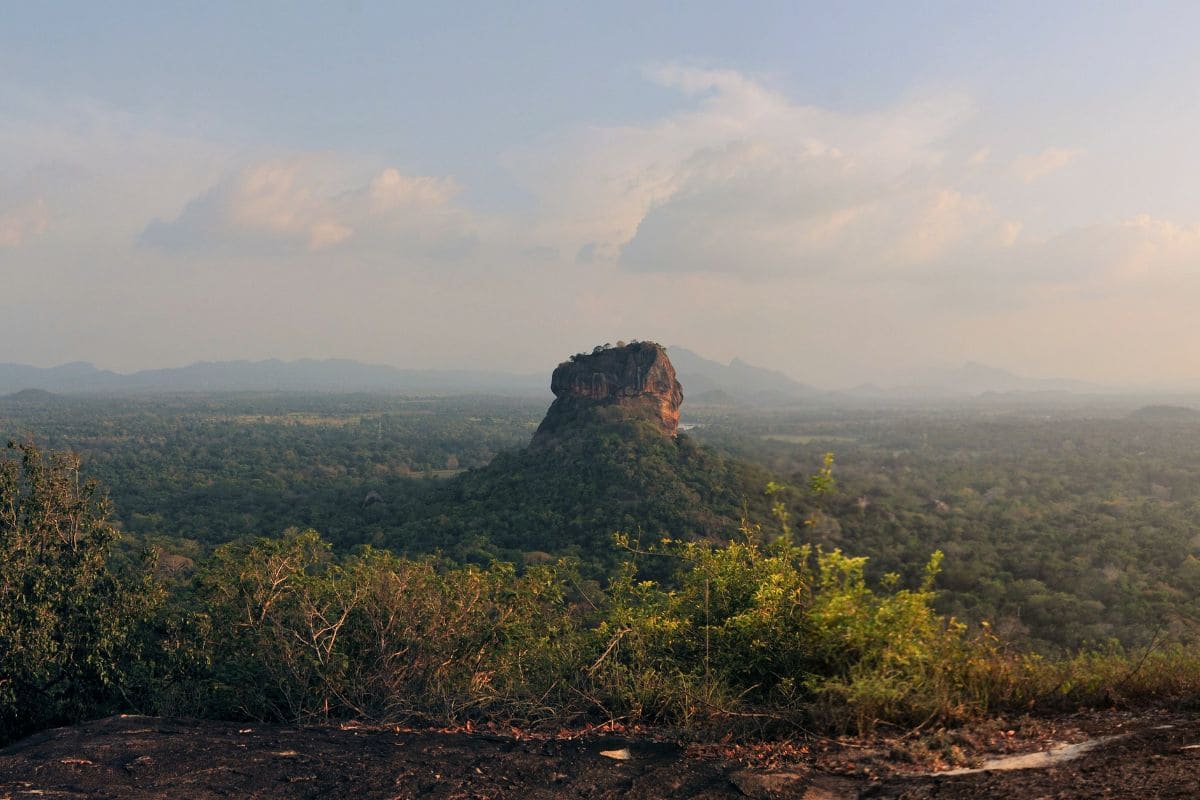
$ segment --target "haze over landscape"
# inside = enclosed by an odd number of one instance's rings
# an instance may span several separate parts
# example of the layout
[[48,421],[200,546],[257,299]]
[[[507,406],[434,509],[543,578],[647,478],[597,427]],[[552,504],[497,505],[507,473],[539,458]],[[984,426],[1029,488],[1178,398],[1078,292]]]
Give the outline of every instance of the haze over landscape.
[[486,370],[540,375],[564,353],[631,336],[678,343],[723,363],[737,355],[823,389],[913,383],[913,376],[974,361],[1035,378],[1067,378],[1109,385],[1196,387],[1200,337],[1192,312],[1200,298],[1200,197],[1183,177],[1200,173],[1200,67],[1193,53],[1200,8],[1189,4],[1120,5],[1009,3],[1002,8],[959,3],[687,5],[398,6],[350,3],[170,9],[131,4],[12,5],[0,33],[0,361],[45,367],[82,360],[119,373],[235,359],[347,358],[410,369]]
[[0,12],[0,798],[253,798],[798,799],[1200,798],[1200,277],[1200,49],[1200,5],[1177,3],[749,2],[639,3],[219,2],[10,4]]

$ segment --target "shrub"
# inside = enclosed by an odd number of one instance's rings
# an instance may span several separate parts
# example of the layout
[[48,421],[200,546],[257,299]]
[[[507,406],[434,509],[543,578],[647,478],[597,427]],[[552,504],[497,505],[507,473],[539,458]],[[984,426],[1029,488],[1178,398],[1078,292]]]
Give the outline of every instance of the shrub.
[[191,604],[193,643],[186,648],[194,664],[208,665],[175,694],[198,699],[194,713],[306,722],[351,715],[386,721],[419,715],[440,720],[460,720],[485,711],[535,716],[555,688],[562,690],[562,665],[573,662],[573,636],[556,567],[537,567],[518,577],[511,565],[442,568],[432,559],[410,560],[372,549],[336,560],[315,532],[290,532],[281,539],[220,547],[199,575]]
[[145,564],[131,574],[121,575],[111,565],[112,547],[120,536],[108,519],[108,504],[93,482],[80,482],[78,458],[58,453],[45,460],[34,446],[9,443],[5,457],[0,457],[0,742],[46,725],[70,722],[127,704],[129,693],[143,674],[145,650],[142,633],[161,596]]
[[592,691],[612,712],[688,723],[698,718],[745,717],[795,723],[816,718],[825,726],[866,730],[880,719],[901,722],[939,716],[951,720],[977,708],[967,667],[973,650],[963,626],[934,612],[932,585],[942,556],[935,553],[918,590],[900,589],[892,575],[878,591],[867,586],[863,573],[865,559],[793,545],[782,539],[764,548],[747,538],[718,548],[698,543],[668,543],[666,550],[680,562],[678,585],[674,590],[637,578],[631,566],[610,587],[608,614],[594,632],[608,644],[592,677]]

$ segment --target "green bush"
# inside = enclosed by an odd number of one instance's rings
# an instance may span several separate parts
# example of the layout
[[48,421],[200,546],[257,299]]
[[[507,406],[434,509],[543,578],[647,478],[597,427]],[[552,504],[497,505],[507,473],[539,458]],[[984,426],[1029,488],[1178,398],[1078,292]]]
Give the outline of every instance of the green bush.
[[146,568],[124,576],[111,567],[112,547],[120,536],[108,520],[108,505],[93,482],[80,482],[78,459],[64,453],[45,459],[34,446],[8,444],[6,456],[0,457],[0,742],[50,724],[67,723],[131,703],[131,695],[146,673],[144,627],[161,597]]
[[966,669],[973,649],[963,626],[936,613],[932,604],[940,553],[931,558],[923,585],[915,590],[898,589],[893,576],[877,592],[863,578],[865,560],[778,541],[764,549],[749,538],[719,548],[693,543],[669,543],[669,553],[680,560],[678,588],[669,589],[652,582],[639,582],[630,568],[611,585],[609,614],[595,632],[609,639],[605,670],[593,676],[594,692],[603,693],[610,707],[633,716],[665,717],[677,722],[744,716],[748,711],[777,722],[817,722],[833,728],[865,730],[881,719],[895,722],[964,716],[976,707]]
[[340,716],[359,716],[383,721],[419,715],[440,720],[460,720],[484,712],[536,715],[560,682],[564,664],[574,662],[573,637],[561,582],[553,567],[535,568],[518,577],[511,565],[442,568],[432,559],[412,560],[369,549],[337,560],[315,532],[292,532],[282,538],[221,547],[197,577],[195,596],[188,599],[192,642],[179,649],[191,658],[190,685],[173,688],[174,696],[194,698],[191,713],[308,722]]
[[[121,710],[308,723],[334,719],[549,722],[617,720],[673,726],[692,736],[737,733],[763,735],[804,726],[836,731],[867,731],[880,722],[905,725],[962,720],[996,709],[1058,708],[1192,696],[1200,689],[1200,651],[1163,631],[1144,649],[1128,651],[1115,642],[1055,660],[1012,647],[983,624],[975,633],[935,611],[935,584],[942,558],[936,551],[909,589],[894,575],[868,581],[867,560],[795,542],[785,503],[774,504],[781,531],[773,541],[744,523],[739,539],[721,545],[665,539],[649,550],[620,535],[614,561],[625,558],[606,585],[584,580],[576,563],[543,563],[520,570],[508,563],[466,567],[433,557],[413,559],[367,548],[339,556],[313,531],[224,545],[203,562],[189,583],[177,583],[168,604],[145,563],[117,564],[112,550],[119,537],[96,485],[79,481],[78,460],[64,453],[44,458],[33,446],[11,446],[0,462],[0,742],[41,727]],[[833,484],[829,456],[812,489],[818,496]],[[767,496],[793,490],[772,484]]]
[[420,717],[447,722],[486,717],[522,720],[594,718],[725,729],[746,718],[772,726],[819,723],[827,727],[864,730],[882,719],[894,722],[960,718],[981,706],[971,676],[973,646],[961,626],[934,613],[932,587],[940,555],[930,560],[924,584],[915,590],[897,589],[894,578],[876,590],[863,579],[864,560],[779,541],[765,548],[748,538],[722,546],[668,542],[658,554],[677,563],[677,580],[672,584],[641,580],[632,561],[603,589],[582,590],[577,573],[565,564],[541,565],[519,575],[510,564],[460,567],[373,551],[337,558],[314,532],[292,532],[281,539],[221,547],[200,572],[177,630],[190,632],[191,640],[174,649],[191,660],[166,696],[193,699],[187,713],[307,722],[350,716],[380,720]]

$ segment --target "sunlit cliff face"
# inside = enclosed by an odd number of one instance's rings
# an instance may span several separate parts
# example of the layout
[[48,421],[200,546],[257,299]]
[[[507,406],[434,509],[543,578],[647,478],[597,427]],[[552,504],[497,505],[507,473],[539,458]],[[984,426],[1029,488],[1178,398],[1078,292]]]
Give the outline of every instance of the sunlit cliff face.
[[590,410],[605,407],[618,407],[637,417],[648,419],[657,424],[665,435],[674,436],[677,431],[683,392],[674,369],[663,347],[653,342],[637,342],[613,348],[598,349],[589,355],[578,355],[558,366],[552,375],[551,388],[556,398],[537,432],[541,434],[559,430]]

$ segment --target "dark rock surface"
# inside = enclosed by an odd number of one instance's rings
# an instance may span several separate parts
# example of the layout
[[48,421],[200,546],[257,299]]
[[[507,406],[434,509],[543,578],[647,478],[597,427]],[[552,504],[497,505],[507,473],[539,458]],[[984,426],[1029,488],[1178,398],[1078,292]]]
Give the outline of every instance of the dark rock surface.
[[809,785],[810,772],[801,768],[781,776],[750,771],[722,762],[690,757],[678,746],[663,743],[590,739],[526,739],[488,734],[420,732],[345,727],[295,728],[143,717],[118,717],[44,732],[0,751],[0,798],[15,800],[44,797],[138,800],[206,800],[210,798],[307,798],[369,800],[380,798],[519,798],[523,800],[637,798],[648,800],[659,798],[801,798]]
[[956,775],[897,776],[865,788],[858,796],[880,800],[984,800],[988,798],[1051,798],[1055,800],[1084,800],[1094,798],[1121,798],[1125,800],[1182,800],[1200,797],[1200,720],[1190,714],[1169,719],[1145,720],[1098,731],[1104,741],[1077,758],[1041,768],[1002,770],[993,769]]
[[539,437],[574,425],[583,424],[599,409],[616,408],[626,416],[645,419],[655,423],[666,436],[675,436],[684,393],[664,347],[652,342],[636,342],[626,345],[597,349],[590,354],[580,354],[561,364],[553,371],[551,389],[556,398],[538,429]]
[[912,774],[930,768],[888,755],[887,743],[864,741],[843,747],[831,740],[811,739],[808,746],[790,748],[791,757],[776,758],[757,747],[683,746],[646,738],[594,735],[560,738],[356,726],[296,728],[254,724],[124,716],[46,731],[0,750],[0,800],[63,798],[150,800],[228,798],[445,798],[516,798],[520,800],[649,798],[848,800],[861,797],[888,800],[957,800],[993,798],[1119,799],[1200,798],[1200,720],[1188,713],[1114,716],[1089,727],[1092,736],[1104,740],[1075,759],[1033,769],[975,771],[967,774]]

